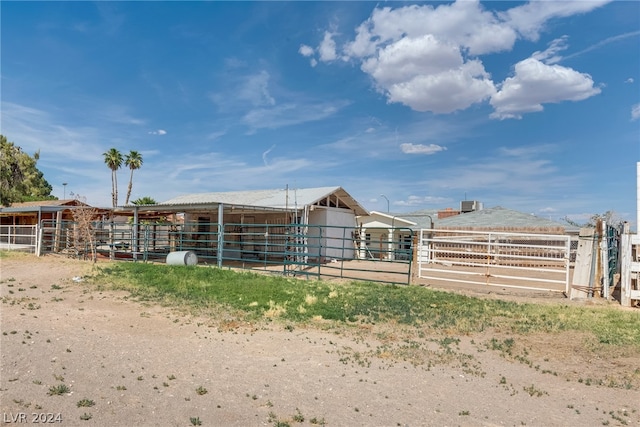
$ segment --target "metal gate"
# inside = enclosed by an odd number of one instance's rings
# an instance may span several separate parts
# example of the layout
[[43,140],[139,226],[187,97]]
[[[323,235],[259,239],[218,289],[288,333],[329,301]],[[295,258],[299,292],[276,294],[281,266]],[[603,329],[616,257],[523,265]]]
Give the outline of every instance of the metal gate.
[[454,282],[475,285],[494,286],[543,291],[569,293],[571,237],[564,235],[554,235],[436,229],[422,229],[420,233],[418,252],[418,277],[434,284],[442,284]]

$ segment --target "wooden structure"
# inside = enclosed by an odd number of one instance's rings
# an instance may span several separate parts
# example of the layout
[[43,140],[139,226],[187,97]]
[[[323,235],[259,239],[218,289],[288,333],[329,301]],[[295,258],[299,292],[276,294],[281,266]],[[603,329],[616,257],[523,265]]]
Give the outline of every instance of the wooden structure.
[[76,199],[69,199],[67,200],[51,200],[15,203],[7,207],[0,207],[0,225],[35,225],[44,220],[56,221],[73,221],[72,208],[80,206],[88,206],[88,205]]

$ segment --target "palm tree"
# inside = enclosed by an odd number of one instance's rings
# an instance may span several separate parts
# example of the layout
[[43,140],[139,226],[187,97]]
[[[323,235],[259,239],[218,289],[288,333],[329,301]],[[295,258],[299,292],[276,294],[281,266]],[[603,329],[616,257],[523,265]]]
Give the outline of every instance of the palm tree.
[[134,205],[152,205],[157,204],[156,200],[149,196],[146,196],[142,197],[132,201],[133,206]]
[[114,208],[117,206],[118,193],[117,192],[117,178],[116,171],[121,167],[123,160],[121,153],[115,148],[111,148],[111,149],[104,153],[103,154],[106,166],[111,169],[112,173],[112,204]]
[[125,165],[130,168],[130,180],[128,186],[128,190],[126,198],[125,205],[128,205],[130,196],[131,195],[132,185],[133,171],[140,168],[143,163],[143,159],[141,154],[137,151],[131,150],[129,154],[126,155],[125,161]]

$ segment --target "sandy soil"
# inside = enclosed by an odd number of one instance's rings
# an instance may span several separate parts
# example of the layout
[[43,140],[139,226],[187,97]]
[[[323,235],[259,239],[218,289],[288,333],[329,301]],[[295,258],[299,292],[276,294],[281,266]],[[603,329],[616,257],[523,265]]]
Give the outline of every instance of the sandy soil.
[[[1,331],[0,340],[0,419],[2,424],[27,424],[46,421],[67,426],[183,426],[198,425],[209,426],[316,425],[341,426],[500,426],[504,425],[561,426],[640,425],[640,373],[637,355],[613,354],[607,359],[595,358],[584,343],[590,338],[574,334],[516,337],[511,356],[495,345],[511,337],[494,331],[472,336],[445,337],[426,330],[418,336],[399,327],[341,327],[324,323],[303,328],[276,322],[248,326],[228,316],[196,317],[172,309],[133,301],[124,292],[102,291],[84,281],[73,281],[89,271],[91,264],[57,257],[14,256],[0,260]],[[60,395],[50,394],[50,388],[65,384],[69,390]],[[94,406],[77,406],[91,400]]]

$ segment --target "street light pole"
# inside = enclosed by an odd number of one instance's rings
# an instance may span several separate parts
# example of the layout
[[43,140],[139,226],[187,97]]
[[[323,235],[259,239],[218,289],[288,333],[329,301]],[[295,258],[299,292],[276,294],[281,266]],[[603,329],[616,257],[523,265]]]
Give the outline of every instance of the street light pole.
[[64,193],[63,200],[66,200],[66,187],[68,183],[65,182],[62,184],[64,189]]
[[382,197],[386,200],[387,204],[387,213],[389,213],[390,209],[390,203],[388,197],[383,194],[381,194],[380,197]]

